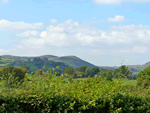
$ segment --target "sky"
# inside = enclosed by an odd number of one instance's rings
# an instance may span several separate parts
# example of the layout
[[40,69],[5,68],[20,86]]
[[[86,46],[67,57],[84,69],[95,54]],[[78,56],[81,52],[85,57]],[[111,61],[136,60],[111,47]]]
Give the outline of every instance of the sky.
[[84,60],[97,66],[116,66],[127,65],[141,65],[146,63],[150,61],[150,18],[150,0],[0,0],[0,55],[30,56],[53,55],[60,57],[63,56],[69,56],[71,55],[76,56]]

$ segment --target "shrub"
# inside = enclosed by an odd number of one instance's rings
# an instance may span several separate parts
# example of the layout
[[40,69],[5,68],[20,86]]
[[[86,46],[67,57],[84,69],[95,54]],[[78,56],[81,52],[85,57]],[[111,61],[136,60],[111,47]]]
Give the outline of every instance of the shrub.
[[[22,67],[21,68],[7,67],[2,67],[4,68],[0,68],[0,75],[1,79],[0,80],[5,80],[5,82],[11,81],[8,79],[14,79],[12,78],[17,79],[18,82],[22,83],[26,73],[28,72],[26,68]],[[9,86],[10,85],[13,83],[9,82]]]
[[148,67],[142,71],[140,71],[137,75],[137,86],[143,86],[145,88],[149,86],[150,86],[150,66]]

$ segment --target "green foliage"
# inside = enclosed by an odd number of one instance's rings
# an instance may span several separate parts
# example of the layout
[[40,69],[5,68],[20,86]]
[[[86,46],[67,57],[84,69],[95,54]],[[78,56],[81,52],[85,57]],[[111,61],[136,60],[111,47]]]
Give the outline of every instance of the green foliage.
[[74,73],[74,68],[72,67],[68,67],[63,69],[63,74],[68,73],[69,75],[73,75]]
[[85,72],[86,68],[88,68],[86,64],[85,66],[78,67],[77,70],[81,72]]
[[35,71],[35,75],[38,76],[42,75],[43,74],[43,70],[39,69]]
[[100,68],[94,67],[90,69],[90,76],[93,77],[95,76],[93,75],[96,75],[100,70],[98,69]]
[[128,70],[128,66],[127,68],[125,65],[121,65],[123,66],[119,67],[119,69],[114,70],[114,77],[117,78],[121,77],[125,78],[125,77],[129,79],[132,79],[132,71]]
[[[83,81],[75,82],[71,81],[71,78],[69,84],[64,83],[61,79],[61,78],[56,76],[52,76],[51,73],[47,73],[49,77],[45,78],[36,78],[31,73],[32,79],[32,81],[27,81],[25,80],[23,85],[22,88],[18,89],[13,89],[6,92],[4,88],[0,93],[1,93],[0,98],[1,105],[0,106],[0,111],[1,113],[12,112],[20,113],[21,112],[27,112],[46,113],[50,112],[51,113],[86,113],[90,112],[95,113],[104,113],[108,112],[113,113],[128,113],[126,112],[135,113],[133,112],[138,113],[148,113],[150,108],[149,98],[148,94],[145,89],[144,91],[144,95],[139,95],[141,91],[137,89],[133,86],[126,86],[122,83],[121,79],[115,83],[113,78],[112,81],[110,81],[103,80],[99,77],[95,77],[87,79]],[[66,74],[67,77],[71,76],[68,74]],[[50,71],[53,69],[49,69]]]
[[85,70],[85,77],[88,77],[90,74],[90,69],[87,67]]
[[150,86],[150,66],[144,69],[144,70],[139,72],[137,75],[137,85],[139,86],[143,86],[145,88],[149,86]]

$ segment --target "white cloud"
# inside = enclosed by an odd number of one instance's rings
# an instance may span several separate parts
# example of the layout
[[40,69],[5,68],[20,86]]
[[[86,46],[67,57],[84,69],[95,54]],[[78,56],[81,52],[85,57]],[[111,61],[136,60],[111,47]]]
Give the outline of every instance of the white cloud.
[[150,38],[150,29],[146,29],[150,27],[150,26],[143,26],[142,24],[138,25],[131,24],[133,25],[123,25],[113,26],[112,25],[111,30],[115,30],[120,32],[120,31],[124,33],[124,36],[125,34],[128,38],[129,36],[131,40],[132,38],[132,41],[140,41],[146,43],[148,43],[150,40],[149,36]]
[[137,53],[141,53],[139,54],[147,52],[147,47],[135,46],[132,48],[125,49],[111,50],[111,54],[119,54],[117,53],[121,54],[125,54],[130,53],[128,54],[132,53],[130,54],[135,53],[133,54]]
[[104,21],[102,20],[96,20],[98,21],[94,20],[93,19],[92,24],[96,24],[101,23]]
[[145,53],[147,51],[147,47],[143,47],[135,46],[134,47],[132,50],[133,52],[138,53]]
[[20,21],[21,22],[12,22],[2,19],[4,20],[0,20],[0,30],[6,30],[21,31],[32,30],[39,29],[43,28],[43,23],[35,23],[31,24]]
[[115,14],[115,18],[108,18],[108,21],[111,22],[116,22],[125,21],[125,20],[124,16],[116,15]]
[[106,54],[106,51],[106,50],[94,49],[96,48],[92,49],[89,47],[97,47],[105,45],[104,48],[108,46],[112,46],[109,51],[107,50],[107,53],[114,54],[112,55],[119,54],[120,54],[143,53],[147,52],[147,47],[141,46],[136,46],[125,49],[120,48],[118,49],[113,49],[113,45],[121,44],[124,45],[129,44],[133,45],[134,42],[138,41],[142,43],[147,42],[145,43],[150,43],[150,31],[149,26],[143,26],[142,24],[138,25],[134,25],[112,26],[109,31],[105,31],[90,27],[81,25],[77,22],[73,22],[72,20],[68,20],[64,22],[56,25],[51,25],[46,28],[46,30],[39,33],[35,31],[27,31],[19,34],[16,36],[24,37],[22,36],[27,36],[30,38],[23,39],[20,44],[21,45],[17,45],[14,47],[20,48],[25,46],[34,47],[44,47],[48,46],[63,47],[71,48],[69,47],[83,47],[85,46],[90,48],[90,50],[81,50],[80,53],[82,53],[82,52],[94,55]]
[[87,54],[88,52],[88,54],[97,55],[101,55],[106,54],[102,51],[104,50],[94,49],[89,49],[87,50],[81,50],[78,52],[83,54],[83,53]]
[[92,17],[92,19],[96,19],[96,17]]
[[35,31],[26,31],[19,34],[16,34],[17,37],[27,37],[34,36],[38,36],[40,34],[38,32],[34,30]]
[[53,23],[57,23],[57,19],[51,19],[50,22]]
[[[103,44],[107,44],[111,45],[116,44],[131,44],[135,41],[147,42],[147,40],[150,40],[149,38],[150,36],[150,29],[145,29],[149,27],[150,26],[136,25],[138,26],[133,25],[117,26],[112,26],[110,31],[103,31],[98,29],[85,26],[81,26],[78,22],[72,22],[72,20],[68,20],[63,23],[56,25],[55,26],[51,25],[46,28],[46,31],[42,31],[41,33],[37,33],[36,31],[32,32],[27,31],[23,33],[19,34],[16,35],[21,37],[26,36],[32,36],[32,39],[25,39],[29,41],[23,41],[25,44],[25,42],[30,43],[35,45],[40,43],[40,42],[35,40],[39,40],[39,36],[42,41],[41,40],[41,44],[47,44],[59,46],[67,46],[76,44],[79,45],[87,45],[91,46],[95,44],[96,43]],[[124,52],[129,51],[127,50],[123,50]],[[33,40],[33,36],[36,37]],[[38,38],[36,38],[37,35]]]
[[0,2],[5,3],[7,3],[11,0],[0,0]]
[[121,4],[123,2],[132,2],[136,3],[143,2],[150,2],[150,0],[91,0],[95,2],[94,3],[99,5],[106,4]]
[[94,0],[94,3],[99,5],[104,4],[120,4],[122,0]]
[[9,52],[11,50],[9,49],[0,49],[0,53],[3,52]]

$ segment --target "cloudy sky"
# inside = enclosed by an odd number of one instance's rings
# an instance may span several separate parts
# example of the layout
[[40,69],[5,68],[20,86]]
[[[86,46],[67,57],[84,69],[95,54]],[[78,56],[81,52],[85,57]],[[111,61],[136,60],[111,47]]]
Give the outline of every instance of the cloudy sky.
[[150,61],[150,11],[150,0],[0,0],[0,55],[4,55],[29,56],[51,55],[62,56],[70,55],[74,55],[97,66],[120,66],[123,59],[124,60],[123,65],[131,65],[144,64]]

